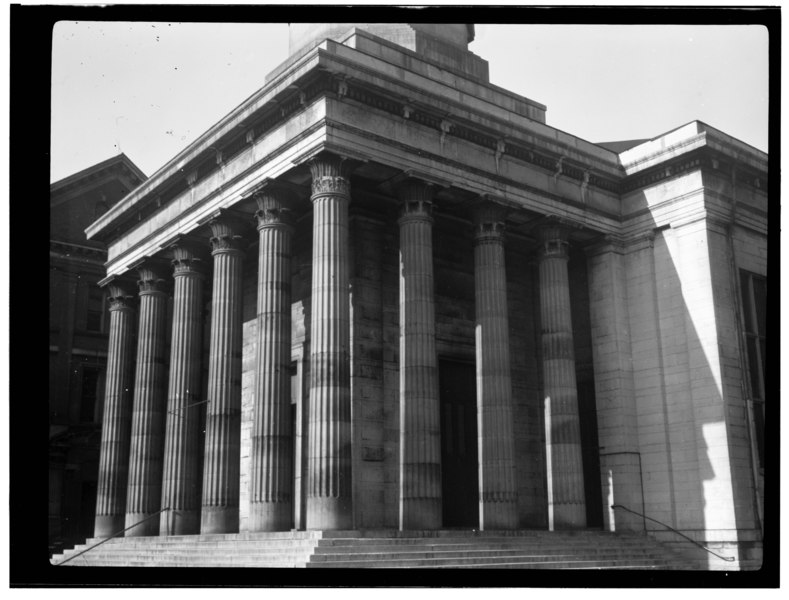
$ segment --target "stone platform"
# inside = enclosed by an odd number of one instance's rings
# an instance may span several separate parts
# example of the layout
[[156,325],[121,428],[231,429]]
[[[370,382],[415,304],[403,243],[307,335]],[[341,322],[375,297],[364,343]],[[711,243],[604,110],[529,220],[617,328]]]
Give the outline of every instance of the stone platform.
[[421,531],[305,531],[153,537],[113,538],[70,560],[74,556],[101,541],[95,538],[51,558],[52,565],[76,566],[290,568],[465,568],[694,570],[700,567],[695,562],[647,536],[633,533],[614,533],[590,530],[551,532],[540,530],[496,531],[465,531],[455,530]]

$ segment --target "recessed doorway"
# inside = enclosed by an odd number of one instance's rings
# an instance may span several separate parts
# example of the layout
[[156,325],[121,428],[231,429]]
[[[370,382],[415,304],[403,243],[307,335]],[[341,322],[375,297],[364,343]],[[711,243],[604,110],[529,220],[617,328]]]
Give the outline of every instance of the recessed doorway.
[[473,363],[445,360],[439,360],[439,382],[441,410],[441,457],[443,512],[443,526],[477,528],[479,523],[478,492],[476,381],[475,367]]

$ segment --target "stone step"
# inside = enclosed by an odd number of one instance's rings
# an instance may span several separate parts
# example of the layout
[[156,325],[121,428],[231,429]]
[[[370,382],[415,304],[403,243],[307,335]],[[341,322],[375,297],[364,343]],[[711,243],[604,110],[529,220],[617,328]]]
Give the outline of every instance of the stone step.
[[643,554],[635,555],[613,551],[594,554],[544,554],[524,552],[519,550],[495,550],[491,551],[479,550],[471,550],[467,551],[390,553],[352,553],[332,555],[314,555],[310,557],[310,562],[357,562],[385,560],[411,560],[441,558],[449,559],[462,558],[462,559],[519,557],[541,562],[557,561],[592,560],[622,560],[639,559],[655,561],[665,560],[664,556],[657,554]]
[[529,556],[513,556],[504,561],[497,557],[484,558],[439,558],[352,561],[311,562],[307,563],[308,568],[324,567],[329,568],[411,568],[460,567],[464,568],[470,565],[488,567],[486,566],[506,563],[517,564],[524,568],[546,569],[567,568],[610,568],[619,565],[626,565],[633,566],[637,565],[646,566],[659,564],[662,568],[666,568],[667,562],[659,562],[652,559],[631,559],[623,557],[617,559],[567,560],[535,561]]
[[[244,541],[236,543],[226,542],[172,542],[158,541],[147,543],[134,542],[130,543],[107,543],[95,546],[95,550],[117,550],[121,551],[145,549],[159,549],[164,550],[182,547],[188,547],[203,548],[207,550],[219,552],[234,549],[268,549],[272,550],[294,548],[310,549],[315,547],[315,542],[304,542],[296,541],[291,543],[286,541],[266,542],[256,542]],[[76,546],[73,551],[80,551],[90,547],[84,545]]]
[[228,557],[221,559],[208,559],[159,557],[150,559],[138,557],[121,560],[117,559],[93,560],[86,561],[82,566],[129,566],[214,567],[230,568],[235,567],[266,567],[289,568],[306,566],[312,568],[490,568],[510,567],[517,568],[554,569],[565,568],[584,569],[607,568],[682,568],[682,564],[643,559],[583,559],[535,560],[531,557],[514,557],[498,557],[489,558],[476,557],[465,559],[426,558],[403,560],[336,561],[320,563],[291,560],[255,560],[248,557]]
[[[513,547],[529,547],[542,548],[547,547],[566,548],[570,544],[555,540],[533,541],[526,541],[506,539],[477,540],[462,538],[448,538],[440,540],[427,540],[423,539],[401,540],[372,539],[358,540],[347,539],[335,540],[317,540],[317,548],[340,547],[398,547],[419,546],[427,544],[435,546],[463,544],[467,545]],[[619,548],[644,547],[644,542],[629,540],[619,543],[615,540],[602,540],[598,541],[591,541],[573,542],[571,547],[580,548],[614,547]],[[654,544],[645,544],[650,547]]]
[[[610,543],[619,545],[641,543],[645,540],[644,536],[613,534],[597,532],[574,533],[564,532],[527,532],[523,535],[505,535],[500,532],[493,533],[481,532],[462,534],[455,533],[436,536],[420,536],[404,537],[393,533],[389,535],[372,535],[368,531],[362,536],[348,535],[344,532],[274,532],[266,533],[222,534],[160,537],[156,536],[148,536],[117,538],[104,542],[108,544],[126,544],[179,543],[183,542],[194,543],[226,544],[251,543],[268,543],[285,542],[289,543],[318,541],[322,544],[340,545],[345,544],[368,544],[372,543],[417,544],[429,540],[433,543],[451,543],[459,541],[520,542],[528,540],[534,543],[542,543],[548,541],[555,543],[565,543],[570,540],[575,544],[591,544]],[[102,540],[92,537],[80,546],[89,546]]]
[[[449,544],[430,544],[352,546],[348,545],[314,547],[314,554],[318,556],[379,554],[383,553],[394,554],[473,552],[477,551],[492,552],[509,552],[532,553],[540,555],[566,554],[568,546],[551,545],[550,547],[512,544],[475,544],[471,543]],[[177,554],[190,555],[208,554],[216,556],[217,547],[200,544],[189,544],[184,543],[155,546],[129,545],[99,546],[88,552],[92,556],[104,556],[128,554],[151,555],[149,556]],[[674,556],[661,547],[647,546],[617,547],[607,546],[571,547],[574,555],[598,555],[602,553],[624,555]],[[254,545],[246,543],[224,548],[228,553],[250,555],[302,554],[313,551],[312,545],[284,545],[272,548],[264,545]],[[81,551],[76,549],[62,555],[64,558]],[[53,559],[60,558],[56,554]]]
[[128,559],[130,560],[114,560],[96,561],[74,566],[109,567],[171,567],[186,568],[190,567],[197,568],[305,568],[305,562],[269,561],[236,561],[229,563],[210,561],[197,562],[199,561],[182,562],[178,561],[140,560]]
[[[406,558],[454,557],[521,556],[531,556],[538,560],[546,560],[555,559],[570,560],[574,558],[595,559],[603,557],[610,558],[644,558],[661,559],[666,557],[661,553],[649,550],[635,552],[612,549],[601,549],[594,551],[568,553],[566,548],[563,552],[543,552],[536,550],[516,548],[506,549],[494,549],[474,547],[461,548],[463,549],[429,548],[414,548],[406,551],[392,550],[315,553],[311,555],[313,561],[355,560]],[[164,551],[149,550],[125,551],[102,551],[98,549],[82,556],[96,559],[138,557],[143,559],[170,558],[183,558],[221,560],[222,557],[199,548],[177,548]],[[232,553],[232,557],[243,557],[254,559],[291,557],[295,559],[310,557],[310,551],[292,550],[237,551]]]
[[[542,554],[566,553],[570,549],[566,546],[541,546],[469,544],[447,544],[437,545],[424,545],[394,546],[383,545],[377,546],[344,546],[316,547],[314,553],[318,555],[323,555],[349,553],[369,553],[392,552],[408,553],[429,551],[436,552],[469,551],[477,550],[494,551],[511,551],[532,552]],[[571,551],[575,554],[596,554],[602,552],[611,552],[628,554],[648,552],[666,555],[665,549],[647,546],[630,547],[626,548],[613,546],[590,546],[583,548],[572,547]]]
[[[526,568],[557,570],[567,569],[584,570],[599,570],[603,569],[610,570],[682,570],[687,568],[682,563],[674,564],[667,564],[659,563],[634,565],[627,563],[605,566],[578,566],[572,563],[561,565],[546,566],[530,565],[526,565],[522,563],[514,562],[510,563],[495,563],[483,565],[468,565],[461,568],[467,569],[528,569]],[[410,568],[435,568],[439,569],[458,568],[453,566],[418,566]]]
[[[549,532],[545,531],[483,532],[449,530],[412,532],[384,531],[335,531],[220,534],[163,537],[155,536],[111,539],[68,562],[65,566],[164,566],[219,567],[294,567],[329,568],[346,566],[357,568],[431,568],[568,568],[657,568],[686,569],[691,567],[677,553],[646,536],[638,534],[617,534],[600,531]],[[101,540],[91,539],[80,545],[52,557],[53,565],[68,559]]]
[[[196,550],[175,550],[163,552],[148,551],[128,552],[90,552],[77,557],[71,560],[78,560],[82,557],[92,560],[110,560],[115,559],[124,560],[134,558],[154,560],[158,558],[165,559],[171,559],[224,560],[224,556],[218,556],[213,553]],[[310,556],[310,552],[300,551],[278,551],[274,552],[245,552],[233,553],[232,556],[250,559],[271,560],[291,559],[296,560],[305,560]],[[54,565],[58,563],[53,556]],[[66,556],[64,560],[70,558]]]
[[[160,543],[173,544],[181,544],[185,543],[192,544],[222,545],[245,544],[281,544],[285,543],[298,544],[312,544],[317,543],[320,539],[312,538],[296,538],[292,539],[284,538],[242,538],[216,539],[206,538],[202,536],[180,536],[176,537],[164,536],[154,536],[150,537],[141,537],[115,538],[105,541],[103,545],[117,545],[140,544],[147,545]],[[93,545],[103,540],[87,540],[84,545]]]
[[[290,552],[310,552],[314,549],[315,555],[325,555],[343,553],[364,553],[399,552],[403,553],[422,552],[467,551],[480,550],[491,551],[495,550],[529,552],[545,554],[565,553],[568,547],[564,545],[530,545],[506,543],[486,544],[465,542],[459,543],[432,543],[394,545],[386,544],[353,545],[349,544],[335,545],[293,544],[281,543],[273,546],[260,543],[243,542],[238,544],[225,544],[218,546],[214,544],[196,543],[117,544],[107,544],[98,546],[88,552],[92,555],[143,553],[159,554],[171,552],[201,553],[215,553],[224,551],[235,554],[272,554]],[[574,554],[597,554],[601,552],[617,552],[631,554],[649,553],[666,555],[666,550],[658,546],[642,545],[619,546],[613,545],[575,545],[571,548]],[[64,558],[80,552],[85,548],[76,548],[63,554]]]

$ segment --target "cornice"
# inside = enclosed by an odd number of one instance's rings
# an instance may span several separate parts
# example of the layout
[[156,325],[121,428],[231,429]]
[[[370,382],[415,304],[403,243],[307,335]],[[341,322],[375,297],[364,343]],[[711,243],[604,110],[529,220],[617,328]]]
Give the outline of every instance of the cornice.
[[[570,142],[586,144],[611,156],[608,168],[619,170],[616,154],[572,135],[498,105],[484,98],[476,97],[480,101],[522,119],[525,125],[520,125],[512,121],[481,110],[472,108],[447,96],[431,93],[427,89],[415,88],[409,90],[403,82],[335,55],[330,55],[332,60],[359,73],[366,73],[377,82],[382,81],[402,89],[402,91],[394,93],[358,79],[343,81],[344,91],[343,96],[361,103],[429,126],[440,131],[442,121],[450,120],[452,124],[451,135],[468,139],[493,150],[497,149],[500,140],[535,151],[537,146],[532,139],[547,144],[566,147],[568,151],[564,153],[540,149],[541,153],[548,154],[553,165],[561,155],[577,154],[590,162],[603,163],[602,158],[569,143]],[[473,122],[462,115],[467,113],[481,117],[500,126],[504,131]],[[555,137],[557,133],[571,138],[565,143]],[[414,91],[426,98],[421,101],[412,97]],[[571,157],[566,164],[582,164]],[[613,177],[600,175],[598,166],[596,176],[604,179]],[[447,108],[437,108],[436,100]],[[540,133],[539,128],[546,129],[545,133]],[[575,178],[583,178],[580,172]],[[474,96],[465,92],[463,96]],[[587,170],[596,170],[587,166]]]
[[759,172],[749,166],[737,162],[714,149],[707,146],[695,146],[686,153],[675,155],[661,163],[656,164],[638,173],[628,176],[622,180],[620,190],[621,195],[625,195],[643,188],[647,188],[655,184],[692,171],[700,171],[705,175],[713,175],[730,179],[733,173],[737,182],[768,194],[767,172]]
[[327,126],[365,137],[377,143],[396,148],[410,154],[469,173],[475,174],[495,182],[528,192],[584,211],[588,213],[592,213],[609,220],[620,221],[620,215],[606,212],[588,205],[528,184],[523,182],[492,173],[449,158],[443,155],[436,154],[398,142],[343,123],[327,119]]
[[98,248],[62,241],[54,240],[50,240],[50,251],[65,257],[74,256],[74,255],[86,257],[102,261],[106,260],[107,254],[106,249]]
[[[260,165],[272,160],[299,143],[303,137],[307,136],[323,127],[325,123],[321,120],[306,130],[299,136],[290,140],[288,144],[280,146],[273,152],[263,157],[257,162],[219,186],[188,207],[179,215],[181,219],[191,216],[198,212],[228,189],[238,184],[255,172],[260,169]],[[113,256],[110,262],[115,263],[139,249],[144,247],[161,234],[164,229],[172,223],[168,223],[166,226],[158,228],[130,246],[120,254]],[[232,201],[228,201],[227,206],[217,207],[217,211],[231,206],[235,201],[239,201],[251,195],[250,190],[258,189],[262,184],[259,180],[248,187],[234,194]],[[198,220],[198,225],[208,221],[209,216],[205,216]],[[144,218],[150,218],[159,207],[155,207]]]
[[310,102],[322,88],[320,82],[328,77],[327,73],[312,68],[308,63],[318,61],[317,54],[311,54],[278,79],[266,85],[232,111],[154,174],[131,194],[118,203],[86,230],[88,237],[94,239],[107,239],[132,216],[152,204],[162,207],[188,188],[187,177],[195,173],[195,184],[221,167],[257,138],[286,120],[292,114]]

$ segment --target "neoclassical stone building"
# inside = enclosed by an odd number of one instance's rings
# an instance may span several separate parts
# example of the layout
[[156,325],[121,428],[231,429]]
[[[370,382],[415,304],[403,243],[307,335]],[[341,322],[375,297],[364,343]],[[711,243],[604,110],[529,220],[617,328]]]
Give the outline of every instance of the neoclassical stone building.
[[767,201],[767,155],[698,121],[651,140],[613,146],[593,144],[545,125],[545,106],[490,84],[486,62],[469,51],[473,25],[292,25],[290,59],[267,76],[266,85],[88,227],[87,236],[108,246],[109,346],[95,535],[104,538],[128,527],[127,536],[311,529],[594,528],[645,531],[667,541],[683,541],[652,518],[737,559],[725,568],[758,566],[761,557]]

